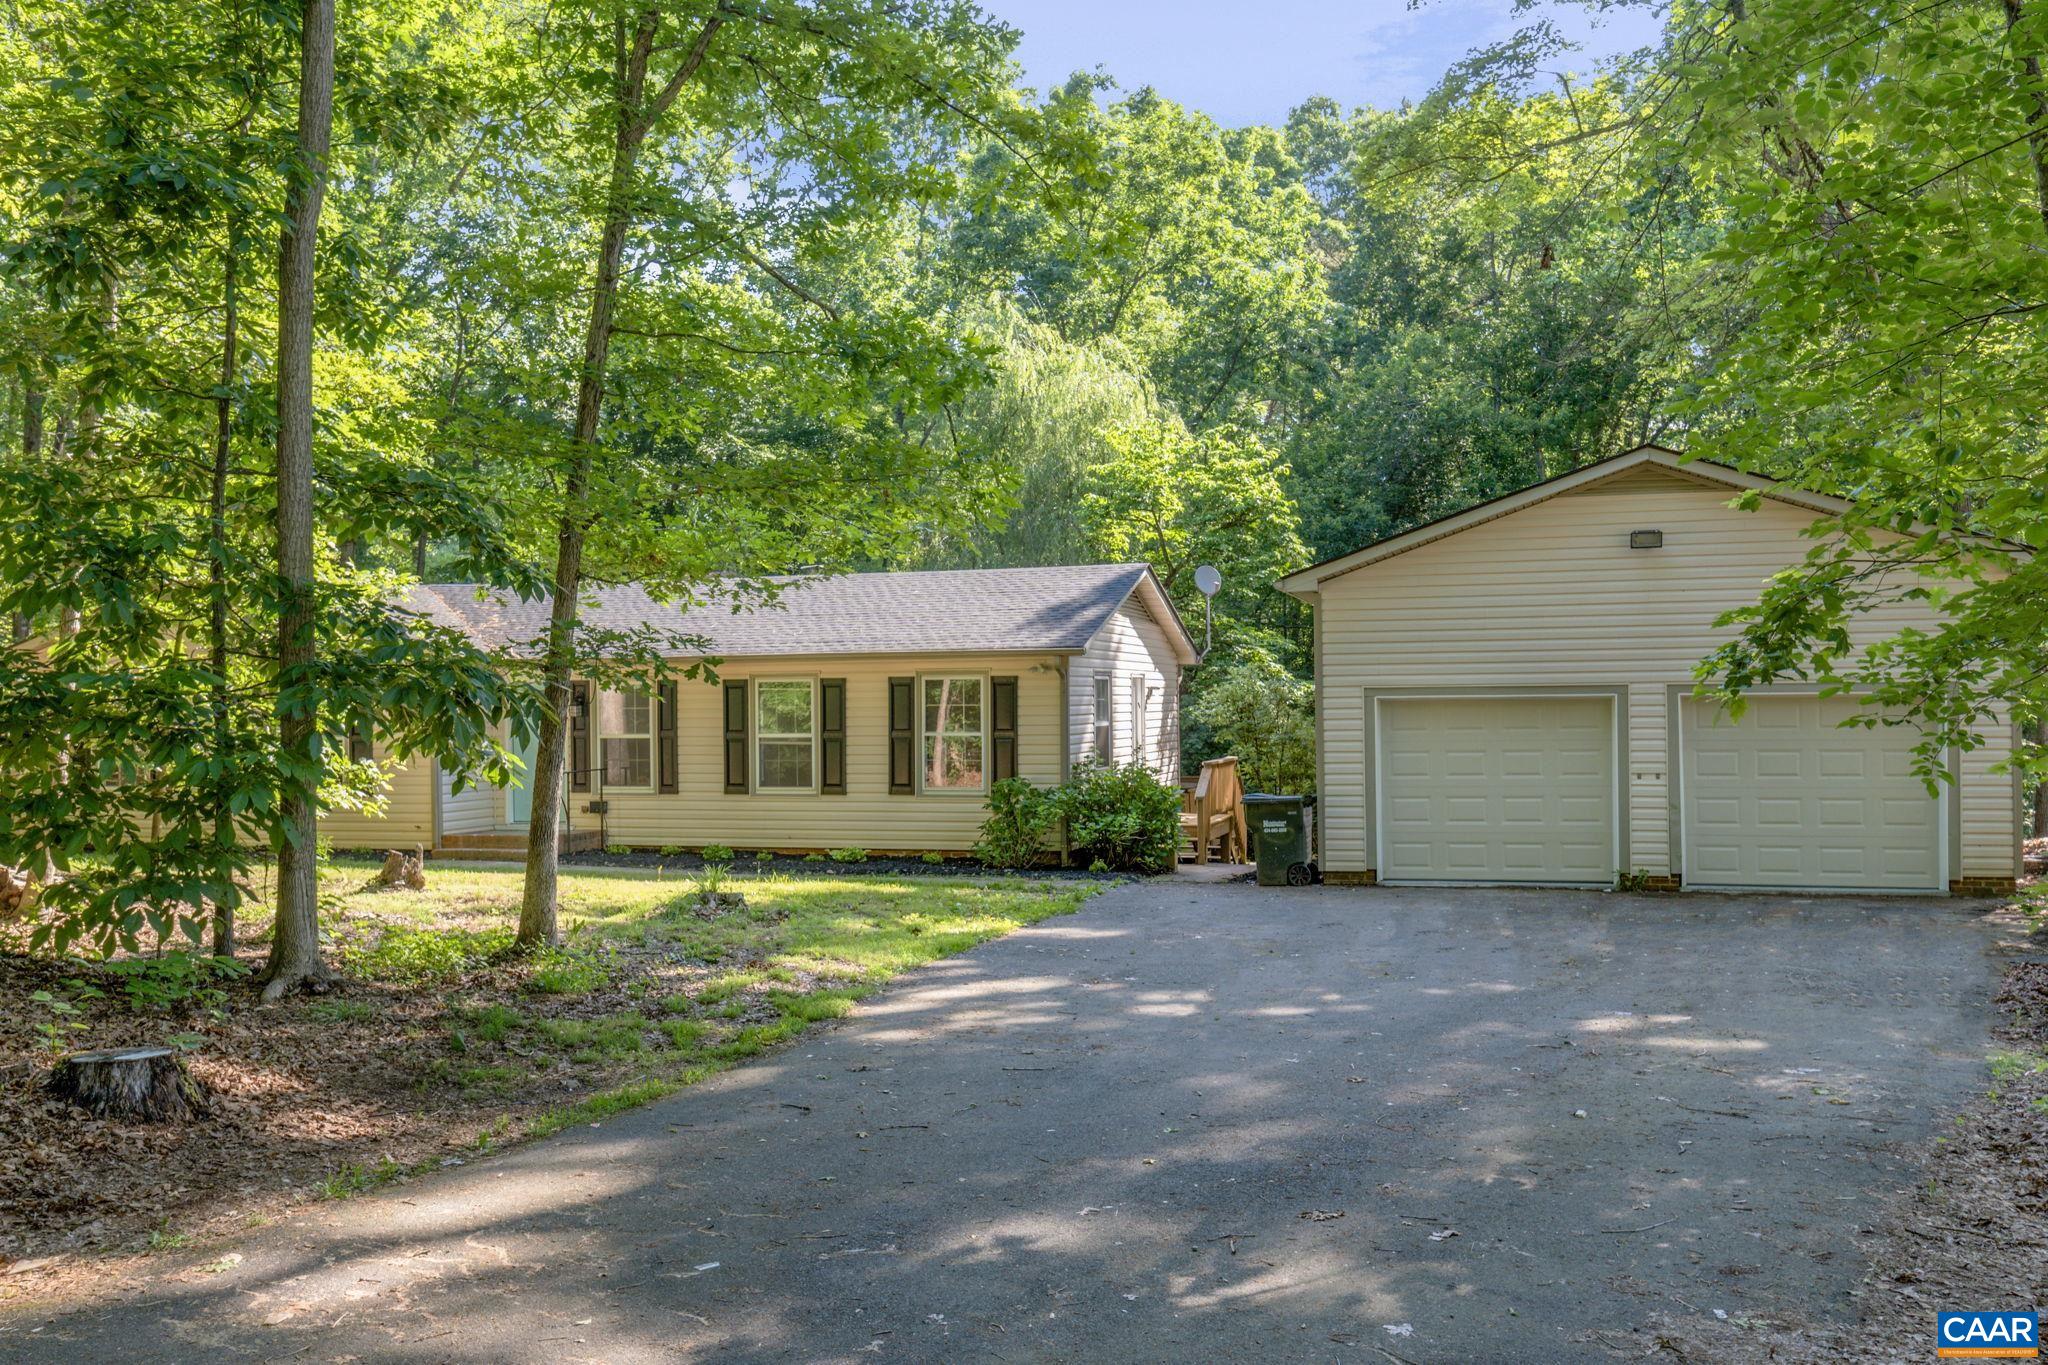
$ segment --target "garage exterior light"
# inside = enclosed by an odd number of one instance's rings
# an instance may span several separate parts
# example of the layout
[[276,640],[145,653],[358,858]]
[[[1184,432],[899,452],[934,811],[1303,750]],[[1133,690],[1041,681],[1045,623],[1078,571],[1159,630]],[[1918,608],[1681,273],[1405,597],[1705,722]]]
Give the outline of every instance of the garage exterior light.
[[1663,543],[1663,532],[1659,529],[1632,530],[1629,537],[1629,546],[1633,549],[1648,549],[1661,548]]

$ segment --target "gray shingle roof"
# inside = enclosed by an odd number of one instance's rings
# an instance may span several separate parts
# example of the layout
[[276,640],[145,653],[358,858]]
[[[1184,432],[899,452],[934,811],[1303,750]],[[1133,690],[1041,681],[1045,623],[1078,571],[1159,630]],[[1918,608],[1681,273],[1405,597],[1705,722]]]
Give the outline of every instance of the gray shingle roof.
[[[774,605],[735,611],[730,599],[682,604],[658,602],[637,584],[586,592],[581,616],[588,625],[607,630],[653,630],[708,639],[705,653],[727,658],[770,655],[1080,651],[1150,572],[1144,563],[1031,568],[850,574],[810,580],[788,580]],[[411,590],[405,605],[439,623],[460,629],[482,646],[516,650],[544,636],[551,611],[547,598],[524,599],[467,584],[426,584]]]

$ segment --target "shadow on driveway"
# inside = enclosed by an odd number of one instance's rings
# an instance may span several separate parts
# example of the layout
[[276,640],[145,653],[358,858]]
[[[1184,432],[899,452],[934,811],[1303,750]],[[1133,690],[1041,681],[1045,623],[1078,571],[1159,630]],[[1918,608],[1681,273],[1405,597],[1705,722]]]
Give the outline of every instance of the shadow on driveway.
[[1979,1084],[1995,974],[1975,908],[1947,901],[1620,896],[1570,892],[1277,889],[1167,883],[1119,887],[1085,908],[913,974],[839,1025],[651,1108],[349,1204],[325,1206],[248,1240],[232,1269],[168,1274],[107,1305],[53,1320],[18,1313],[0,1329],[0,1354],[32,1359],[831,1360],[1405,1359],[1412,1362],[1583,1359],[1661,1310],[1846,1314],[1860,1266],[1855,1234],[1874,1203],[1915,1179],[1904,1153]]

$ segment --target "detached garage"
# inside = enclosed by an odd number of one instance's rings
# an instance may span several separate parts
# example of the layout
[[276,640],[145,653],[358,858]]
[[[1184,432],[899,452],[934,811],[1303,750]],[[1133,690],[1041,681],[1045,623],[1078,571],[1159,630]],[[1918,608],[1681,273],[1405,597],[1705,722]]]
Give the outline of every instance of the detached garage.
[[[1766,578],[1803,558],[1806,528],[1835,504],[1737,471],[1648,446],[1300,572],[1279,585],[1316,609],[1321,864],[1332,881],[1600,886],[1628,873],[1656,886],[1913,893],[2009,891],[2019,868],[2017,779],[1990,770],[2010,753],[2011,733],[1949,761],[1954,781],[1932,796],[1914,771],[1912,727],[1846,725],[1868,708],[1803,687],[1758,690],[1739,719],[1693,696],[1692,668],[1730,633],[1713,623],[1725,611],[1754,601]],[[1864,622],[1876,639],[1934,619],[1923,606],[1901,604]],[[1729,507],[1736,493],[1762,491],[1757,511]]]

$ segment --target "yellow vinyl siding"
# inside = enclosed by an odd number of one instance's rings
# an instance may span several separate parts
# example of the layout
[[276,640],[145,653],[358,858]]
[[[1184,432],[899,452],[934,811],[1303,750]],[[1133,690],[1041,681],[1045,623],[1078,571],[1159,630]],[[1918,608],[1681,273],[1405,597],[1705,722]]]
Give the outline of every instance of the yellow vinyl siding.
[[603,798],[610,807],[603,820],[606,843],[640,847],[726,845],[739,850],[864,848],[871,851],[962,852],[973,848],[986,815],[984,790],[891,795],[888,790],[888,681],[891,677],[1012,676],[1018,678],[1018,776],[1047,786],[1059,782],[1066,657],[1051,654],[1026,656],[968,655],[856,658],[823,656],[729,661],[719,669],[720,679],[843,678],[846,682],[846,794],[725,793],[721,688],[713,683],[685,681],[678,685],[679,791],[673,795],[592,791],[570,794],[575,829],[598,829],[599,817],[583,809],[592,799]]
[[[433,817],[435,765],[427,758],[417,757],[388,771],[386,806],[381,816],[342,810],[323,812],[318,823],[319,832],[335,849],[374,849],[409,848],[415,844],[430,846],[434,843]],[[375,752],[380,761],[390,765],[380,746]]]
[[1073,663],[1069,726],[1072,761],[1098,757],[1094,737],[1094,679],[1105,671],[1111,677],[1110,706],[1115,761],[1126,764],[1133,756],[1132,679],[1144,675],[1155,688],[1144,762],[1165,781],[1177,781],[1180,767],[1179,720],[1179,691],[1180,668],[1166,631],[1134,595],[1098,631],[1084,654]]
[[[1656,467],[1638,467],[1329,578],[1316,585],[1321,657],[1323,854],[1328,871],[1372,871],[1366,699],[1369,689],[1624,687],[1627,867],[1657,875],[1672,871],[1671,689],[1690,686],[1696,663],[1733,632],[1712,624],[1726,610],[1753,602],[1767,577],[1799,562],[1812,543],[1801,534],[1815,514],[1767,497],[1755,513],[1728,508],[1734,489]],[[2011,777],[1987,771],[2011,752],[2009,729],[1961,760],[1959,790],[1961,858],[1951,877],[2011,877],[2016,813]],[[1882,638],[1909,624],[1931,625],[1935,615],[1922,604],[1901,602],[1858,622],[1861,639]],[[1663,531],[1661,549],[1630,550],[1627,535],[1638,528]]]

